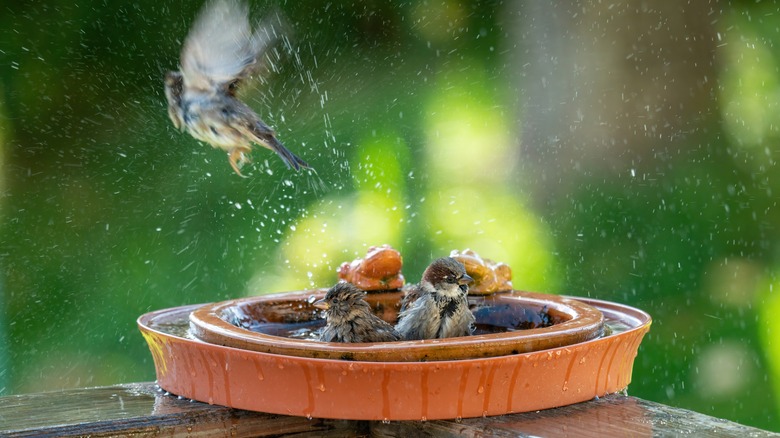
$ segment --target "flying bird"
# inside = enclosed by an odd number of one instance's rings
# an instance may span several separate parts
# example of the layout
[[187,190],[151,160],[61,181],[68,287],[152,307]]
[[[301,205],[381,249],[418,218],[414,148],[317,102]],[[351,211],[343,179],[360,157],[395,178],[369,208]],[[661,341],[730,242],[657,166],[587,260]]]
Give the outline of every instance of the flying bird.
[[171,71],[165,74],[165,92],[168,103],[168,114],[175,127],[181,131],[189,132],[191,136],[226,152],[231,166],[238,175],[243,177],[240,170],[245,163],[250,161],[248,155],[252,149],[252,144],[256,144],[276,152],[288,167],[297,170],[310,167],[306,162],[287,149],[276,137],[275,132],[259,118],[257,114],[237,97],[236,93],[242,83],[260,68],[267,49],[278,38],[277,31],[268,19],[253,31],[248,19],[248,10],[245,4],[237,0],[214,0],[204,6],[192,27],[184,43],[181,53],[179,71]]

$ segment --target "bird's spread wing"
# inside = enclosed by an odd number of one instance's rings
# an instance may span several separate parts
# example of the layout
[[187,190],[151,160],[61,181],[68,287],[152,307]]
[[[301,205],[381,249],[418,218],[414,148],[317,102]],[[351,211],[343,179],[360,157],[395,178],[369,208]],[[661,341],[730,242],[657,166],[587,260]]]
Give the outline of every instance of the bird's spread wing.
[[276,33],[272,24],[272,19],[268,19],[253,33],[248,18],[248,9],[244,3],[236,0],[213,0],[203,8],[186,39],[181,55],[181,67],[187,87],[207,90],[217,87],[233,92],[237,82],[251,74],[259,64],[258,60],[276,38]]

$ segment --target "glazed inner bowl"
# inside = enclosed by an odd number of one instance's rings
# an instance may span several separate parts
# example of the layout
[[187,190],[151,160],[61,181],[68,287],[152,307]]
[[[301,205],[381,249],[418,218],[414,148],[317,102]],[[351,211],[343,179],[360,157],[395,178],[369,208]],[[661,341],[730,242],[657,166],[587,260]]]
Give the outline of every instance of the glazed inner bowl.
[[[325,290],[313,290],[232,300],[202,306],[190,314],[190,328],[195,337],[209,343],[243,349],[289,356],[361,361],[400,362],[455,360],[502,356],[542,350],[580,343],[599,337],[603,334],[604,317],[598,309],[583,302],[561,296],[514,291],[483,297],[469,297],[470,306],[477,319],[477,332],[471,336],[429,340],[347,344],[316,341],[312,333],[325,324],[324,315],[311,304],[324,295]],[[396,322],[402,292],[372,293],[366,298],[376,314],[392,324]],[[540,327],[541,315],[546,315],[552,325]]]

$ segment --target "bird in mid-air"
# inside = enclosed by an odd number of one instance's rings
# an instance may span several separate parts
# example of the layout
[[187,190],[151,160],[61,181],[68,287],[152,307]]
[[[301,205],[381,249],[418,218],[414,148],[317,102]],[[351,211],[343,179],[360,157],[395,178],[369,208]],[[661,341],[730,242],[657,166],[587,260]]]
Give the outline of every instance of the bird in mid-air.
[[247,157],[254,143],[276,152],[287,166],[296,170],[310,167],[306,162],[287,149],[276,137],[274,131],[264,123],[252,109],[237,98],[236,93],[240,85],[262,66],[264,55],[271,44],[278,38],[277,30],[268,20],[260,25],[253,31],[248,19],[248,10],[245,4],[237,0],[213,0],[203,8],[192,27],[183,45],[180,60],[180,71],[170,71],[165,76],[165,92],[168,103],[168,114],[176,129],[188,132],[195,138],[227,152],[229,161],[234,171],[241,176],[240,167],[251,160]]
[[325,310],[327,318],[327,323],[320,335],[320,340],[327,342],[357,343],[364,342],[383,342],[400,340],[399,335],[391,325],[374,314],[370,306],[364,299],[366,292],[349,283],[340,282],[328,290],[324,298],[314,303],[315,307]]
[[468,284],[474,280],[466,273],[464,265],[451,257],[445,257],[433,261],[424,272],[420,284],[407,288],[396,329],[403,339],[410,340],[445,338],[471,335],[475,327],[475,317],[469,308],[467,299]]

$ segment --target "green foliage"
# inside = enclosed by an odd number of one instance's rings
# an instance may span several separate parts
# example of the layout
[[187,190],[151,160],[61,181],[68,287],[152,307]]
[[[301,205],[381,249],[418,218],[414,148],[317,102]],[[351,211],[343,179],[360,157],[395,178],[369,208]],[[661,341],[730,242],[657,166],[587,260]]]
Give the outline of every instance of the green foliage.
[[[630,394],[780,431],[780,359],[777,288],[780,219],[775,199],[780,187],[775,157],[778,137],[778,17],[767,4],[732,3],[706,24],[715,49],[706,55],[712,77],[696,78],[689,94],[716,81],[710,100],[698,100],[670,135],[643,132],[630,138],[648,140],[640,146],[624,140],[623,133],[652,125],[655,107],[619,120],[600,120],[600,131],[588,134],[576,123],[566,127],[577,142],[624,145],[614,155],[576,145],[565,151],[555,134],[537,156],[520,139],[541,127],[527,123],[531,116],[556,117],[548,108],[566,108],[585,121],[599,108],[573,108],[578,93],[552,73],[546,83],[529,82],[527,65],[563,67],[560,59],[543,60],[553,46],[527,49],[529,31],[519,19],[534,6],[460,1],[392,3],[291,2],[280,7],[290,24],[290,42],[269,74],[249,85],[242,95],[279,134],[281,141],[315,167],[316,174],[294,174],[265,149],[254,150],[245,180],[234,175],[223,154],[173,129],[167,118],[161,80],[164,72],[177,66],[179,47],[200,4],[144,0],[128,6],[92,2],[45,4],[6,1],[0,14],[0,179],[0,345],[0,395],[154,379],[151,357],[134,320],[149,310],[270,292],[331,285],[340,263],[364,255],[368,246],[389,243],[403,252],[406,280],[415,282],[431,259],[467,248],[513,266],[515,288],[615,300],[641,308],[653,315],[654,325],[638,354]],[[661,74],[642,80],[639,88],[610,90],[642,110],[641,96],[687,79],[666,76],[669,67],[688,66],[687,59],[667,59],[669,46],[648,44],[624,63]],[[602,21],[580,21],[598,4],[586,2],[581,14],[551,6],[550,17],[568,16],[576,25],[564,32],[593,32],[596,46],[613,46]],[[537,87],[564,90],[565,99],[537,103],[526,94]],[[575,64],[607,60],[574,51]],[[616,72],[598,70],[599,77],[618,82]],[[258,18],[267,5],[252,5]],[[552,155],[558,167],[543,164]]]

